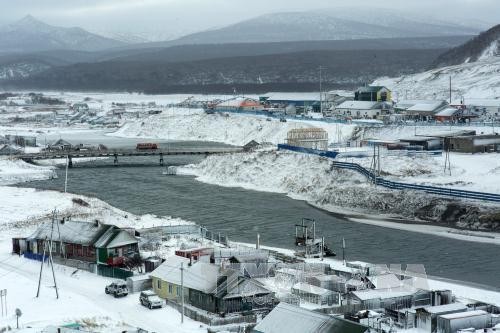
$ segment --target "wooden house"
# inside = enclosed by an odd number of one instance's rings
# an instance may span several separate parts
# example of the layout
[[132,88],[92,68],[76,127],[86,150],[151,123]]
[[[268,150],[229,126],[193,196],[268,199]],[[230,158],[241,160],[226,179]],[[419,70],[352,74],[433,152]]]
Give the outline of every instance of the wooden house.
[[256,298],[261,300],[267,298],[272,299],[273,294],[254,280],[244,278],[238,271],[230,270],[222,270],[216,265],[200,261],[194,262],[190,259],[174,255],[169,258],[149,275],[152,277],[153,290],[161,297],[178,303],[182,300],[181,275],[181,267],[183,268],[184,298],[185,302],[199,309],[213,313],[229,313],[245,311],[250,311],[256,307],[260,308],[269,306],[270,302],[251,302],[247,301]]
[[[97,221],[92,222],[70,221],[61,220],[54,224],[48,223],[42,225],[29,237],[25,239],[13,239],[13,251],[20,254],[27,253],[35,258],[42,255],[44,250],[44,243],[48,241],[52,235],[53,243],[53,248],[52,255],[67,259],[72,259],[92,263],[110,265],[117,265],[116,258],[121,258],[119,262],[123,263],[123,258],[138,252],[138,240],[129,232],[112,225],[104,224]],[[113,258],[114,262],[108,259]]]

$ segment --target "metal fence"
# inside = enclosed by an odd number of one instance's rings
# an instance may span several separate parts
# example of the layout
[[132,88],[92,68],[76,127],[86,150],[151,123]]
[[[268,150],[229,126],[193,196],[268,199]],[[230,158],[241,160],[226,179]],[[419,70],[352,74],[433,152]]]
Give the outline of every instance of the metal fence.
[[98,265],[97,268],[97,274],[102,276],[126,280],[126,278],[133,276],[133,272],[122,269],[109,266],[102,265]]
[[500,127],[500,121],[482,121],[466,123],[443,123],[435,121],[409,122],[409,121],[404,123],[390,124],[385,124],[381,121],[373,121],[373,119],[353,119],[349,120],[330,117],[316,118],[282,114],[283,113],[271,113],[267,111],[258,110],[254,111],[242,110],[232,110],[229,109],[225,110],[213,110],[214,113],[231,113],[266,117],[279,119],[283,118],[291,120],[303,120],[327,123],[354,124],[355,125],[369,127],[385,126],[402,127],[428,126],[447,127],[466,127],[470,126],[481,127]]
[[[386,188],[398,190],[408,190],[419,191],[431,194],[451,197],[471,199],[495,202],[500,202],[500,194],[470,191],[430,186],[419,185],[399,182],[390,181],[378,176],[371,171],[356,163],[332,161],[334,167],[342,169],[346,169],[355,171],[367,177],[367,179],[375,184]],[[286,145],[278,145],[278,149],[289,150],[297,152],[318,155],[324,157],[333,158],[337,155],[325,154],[331,152],[319,153],[317,151],[310,149],[298,147],[290,147]]]
[[191,224],[184,225],[176,225],[162,226],[144,229],[141,229],[140,232],[142,234],[160,233],[162,235],[167,235],[171,236],[180,235],[197,235],[207,240],[214,241],[227,246],[229,245],[229,240],[227,235],[217,232],[211,231],[204,227],[199,225]]

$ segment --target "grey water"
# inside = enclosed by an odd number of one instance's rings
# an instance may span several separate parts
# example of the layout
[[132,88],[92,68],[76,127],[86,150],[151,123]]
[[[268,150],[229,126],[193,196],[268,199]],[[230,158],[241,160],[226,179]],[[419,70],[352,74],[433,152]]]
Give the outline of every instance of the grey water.
[[[283,194],[270,193],[205,184],[190,176],[168,176],[161,174],[165,169],[153,158],[121,159],[118,166],[113,166],[112,160],[101,160],[79,165],[69,170],[68,192],[97,197],[120,209],[137,214],[152,214],[182,218],[205,226],[210,230],[228,235],[231,240],[251,243],[255,243],[257,232],[261,235],[261,244],[277,247],[294,248],[294,225],[304,217],[316,219],[317,229],[336,253],[341,254],[341,239],[345,238],[347,247],[346,252],[347,260],[360,260],[380,264],[424,264],[428,275],[436,276],[500,288],[500,246],[482,243],[469,242],[429,235],[356,223],[313,207],[302,201],[292,199]],[[28,182],[19,186],[58,190],[63,188],[64,170],[58,170],[58,179]],[[198,162],[203,157],[172,156],[165,162],[170,165],[181,165]],[[181,145],[192,145],[197,143],[177,143]]]

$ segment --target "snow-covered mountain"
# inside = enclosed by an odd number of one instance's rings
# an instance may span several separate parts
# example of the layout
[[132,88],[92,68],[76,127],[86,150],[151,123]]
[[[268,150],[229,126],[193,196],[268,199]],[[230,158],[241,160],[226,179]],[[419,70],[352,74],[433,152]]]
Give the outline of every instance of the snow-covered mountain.
[[178,44],[193,44],[259,42],[299,41],[324,40],[361,39],[376,38],[411,37],[457,35],[476,35],[481,29],[466,27],[451,23],[445,23],[438,21],[420,21],[397,14],[389,13],[378,14],[375,10],[366,13],[361,12],[356,15],[346,11],[302,12],[271,13],[221,28],[187,35],[175,41]]
[[434,65],[438,67],[450,65],[455,65],[468,62],[473,62],[479,60],[483,60],[500,55],[500,25],[497,25],[492,28],[482,33],[468,42],[460,46],[451,49],[439,57],[436,61]]
[[124,43],[108,38],[93,34],[81,28],[76,27],[68,28],[51,26],[29,15],[18,21],[0,28],[0,53],[19,52],[30,52],[52,50],[70,50],[93,51],[101,50],[124,45]]
[[449,83],[451,77],[452,83],[452,98],[455,103],[463,99],[480,98],[498,99],[500,95],[500,24],[483,33],[460,46],[446,52],[438,58],[435,64],[440,67],[421,73],[409,75],[396,78],[381,78],[375,81],[373,85],[383,85],[393,90],[396,99],[449,99]]

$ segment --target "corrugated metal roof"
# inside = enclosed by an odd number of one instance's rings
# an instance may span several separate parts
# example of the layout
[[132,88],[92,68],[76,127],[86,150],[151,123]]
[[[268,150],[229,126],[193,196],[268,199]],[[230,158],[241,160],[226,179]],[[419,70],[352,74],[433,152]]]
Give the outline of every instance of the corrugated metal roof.
[[326,296],[334,293],[332,292],[334,291],[329,290],[306,283],[300,282],[293,285],[292,290],[297,290],[303,292],[320,296]]
[[459,113],[460,112],[458,109],[454,108],[447,108],[435,114],[435,116],[439,116],[450,117],[455,115]]
[[336,107],[336,109],[352,109],[367,110],[376,109],[380,104],[380,102],[362,101],[345,101]]
[[174,255],[167,258],[164,262],[149,275],[167,282],[179,285],[181,284],[181,263],[184,263],[184,286],[190,289],[198,290],[207,293],[212,292],[217,286],[217,280],[219,276],[219,267],[212,264],[201,262],[195,262],[190,266],[190,259]]
[[69,243],[85,245],[93,245],[95,241],[109,229],[114,227],[112,226],[94,222],[87,222],[67,221],[63,223],[57,222],[58,224],[54,226],[53,231],[51,231],[51,223],[42,224],[29,238],[34,239],[50,239],[51,235],[54,240],[60,240],[66,243]]
[[247,297],[257,295],[268,294],[272,292],[267,289],[260,283],[255,280],[251,279],[243,278],[245,279],[239,279],[238,283],[228,289],[230,289],[224,298],[225,299],[235,298],[240,297]]
[[342,319],[311,311],[282,302],[281,302],[255,327],[254,332],[261,333],[348,333],[362,333],[367,332],[368,328],[359,324]]
[[398,288],[380,289],[364,290],[358,291],[354,291],[351,293],[359,299],[363,301],[375,299],[385,299],[403,297],[414,295],[416,291],[412,289],[403,287]]
[[463,304],[459,303],[453,303],[449,304],[443,305],[425,307],[424,310],[429,313],[436,314],[445,313],[453,311],[466,310],[467,306]]
[[114,227],[107,230],[94,244],[96,248],[114,248],[132,244],[138,243],[138,240],[128,232],[115,227]]
[[393,274],[382,274],[384,275],[368,276],[367,278],[374,286],[377,289],[391,288],[400,287],[401,285],[401,280],[400,280]]
[[443,315],[442,315],[438,317],[450,320],[455,319],[466,318],[470,317],[487,315],[489,314],[485,311],[481,310],[475,310],[473,311],[469,311],[456,313]]
[[407,111],[429,112],[435,112],[442,108],[444,104],[444,102],[440,101],[433,103],[422,103],[416,104],[408,108]]

